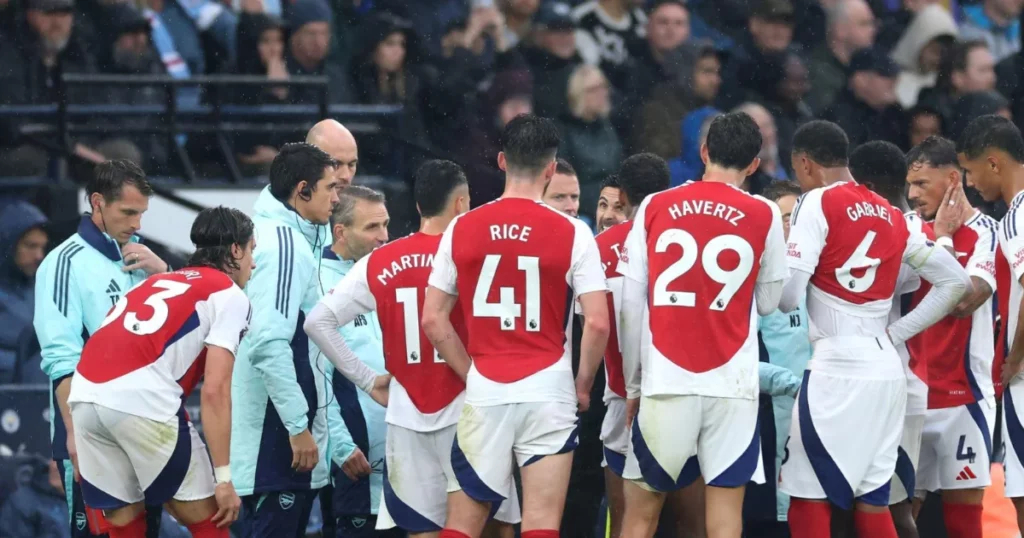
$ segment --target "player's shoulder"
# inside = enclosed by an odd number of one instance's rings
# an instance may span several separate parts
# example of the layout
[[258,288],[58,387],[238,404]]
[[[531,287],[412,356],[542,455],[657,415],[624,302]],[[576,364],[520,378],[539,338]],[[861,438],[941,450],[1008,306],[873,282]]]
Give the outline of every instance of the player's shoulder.
[[628,220],[614,225],[606,229],[595,236],[595,239],[600,246],[606,246],[622,242],[627,236],[632,227],[632,221]]
[[[290,226],[272,221],[265,221],[256,227],[257,235],[256,247],[253,254],[257,259],[261,259],[285,265],[289,265],[298,260],[312,262],[316,259],[311,248],[302,233]],[[330,237],[324,237],[325,244],[330,244]]]
[[999,223],[995,219],[990,216],[985,214],[980,211],[976,211],[975,215],[968,220],[965,225],[976,232],[980,235],[987,235],[994,234],[998,231]]

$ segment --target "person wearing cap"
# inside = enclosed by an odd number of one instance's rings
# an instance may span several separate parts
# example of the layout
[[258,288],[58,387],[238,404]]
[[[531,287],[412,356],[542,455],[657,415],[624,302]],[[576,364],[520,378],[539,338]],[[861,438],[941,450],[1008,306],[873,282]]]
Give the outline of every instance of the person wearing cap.
[[859,50],[851,58],[849,66],[849,78],[847,88],[843,90],[825,113],[824,118],[837,124],[847,133],[851,148],[872,140],[884,140],[900,146],[905,145],[905,134],[906,121],[904,111],[898,102],[895,90],[899,67],[885,52],[875,48]]
[[538,12],[533,23],[533,43],[524,40],[516,47],[532,73],[535,86],[534,102],[536,115],[556,118],[568,112],[567,90],[569,77],[575,68],[582,63],[576,47],[575,31],[577,27],[568,4],[561,2],[545,3]]
[[[328,80],[328,99],[330,103],[343,103],[349,101],[350,87],[349,82],[344,72],[326,60],[330,48],[332,12],[326,0],[298,0],[290,5],[286,21],[290,29],[286,62],[287,71],[293,76],[326,76]],[[289,93],[290,104],[319,104],[319,89],[310,87],[292,87]]]
[[812,52],[809,65],[811,91],[807,95],[806,101],[815,115],[819,115],[825,111],[836,97],[847,86],[847,67],[853,54],[860,49],[873,46],[876,33],[875,19],[870,7],[865,0],[839,0],[827,14],[827,33],[825,43]]
[[736,48],[730,51],[731,56],[723,69],[721,90],[717,103],[719,107],[730,108],[737,106],[744,100],[742,80],[745,74],[757,69],[766,63],[766,58],[772,55],[780,54],[790,49],[793,34],[794,10],[790,0],[763,0],[752,5],[748,23],[748,30],[744,38]]
[[577,22],[576,41],[579,54],[587,64],[598,66],[608,77],[612,85],[618,88],[624,88],[626,84],[627,64],[635,50],[641,48],[646,34],[647,17],[641,9],[635,7],[637,3],[632,0],[590,0],[576,7],[572,12],[572,17]]

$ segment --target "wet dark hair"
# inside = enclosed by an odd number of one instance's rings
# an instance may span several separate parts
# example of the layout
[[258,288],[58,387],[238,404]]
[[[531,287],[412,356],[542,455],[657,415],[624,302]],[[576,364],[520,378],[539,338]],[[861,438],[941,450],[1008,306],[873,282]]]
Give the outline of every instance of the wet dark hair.
[[147,179],[144,171],[135,163],[126,159],[115,159],[106,161],[97,165],[94,169],[93,177],[88,181],[86,188],[86,196],[88,201],[92,194],[99,193],[106,202],[114,202],[121,198],[125,186],[133,186],[144,196],[149,197],[153,195],[153,190]]
[[899,206],[903,197],[907,172],[905,155],[898,147],[888,141],[871,141],[857,147],[851,154],[849,160],[849,168],[851,174],[857,182],[867,184],[872,190],[895,206]]
[[1010,120],[994,114],[977,117],[968,125],[958,139],[956,146],[957,152],[963,154],[969,159],[975,159],[988,149],[993,148],[1002,151],[1019,163],[1024,163],[1024,140],[1019,129]]
[[631,206],[638,207],[648,195],[667,189],[671,181],[671,176],[667,163],[660,156],[650,153],[640,153],[629,157],[621,164],[618,176],[620,187],[620,196]]
[[732,112],[715,117],[709,127],[706,143],[710,163],[729,169],[738,170],[743,170],[750,165],[759,154],[762,147],[762,139],[760,130],[752,118],[744,112]]
[[453,192],[460,186],[468,184],[466,176],[462,168],[456,163],[446,160],[430,160],[419,167],[415,174],[414,199],[419,208],[422,217],[427,218],[439,215],[444,211]]
[[837,124],[823,120],[814,120],[804,124],[796,130],[793,137],[792,146],[792,154],[804,154],[811,160],[821,166],[828,168],[844,167],[848,165],[849,153],[849,141],[847,135]]
[[197,249],[186,262],[189,267],[210,267],[224,272],[240,269],[238,262],[231,250],[232,244],[244,249],[253,237],[254,225],[251,219],[239,210],[222,206],[202,210],[193,222],[190,234],[190,239]]

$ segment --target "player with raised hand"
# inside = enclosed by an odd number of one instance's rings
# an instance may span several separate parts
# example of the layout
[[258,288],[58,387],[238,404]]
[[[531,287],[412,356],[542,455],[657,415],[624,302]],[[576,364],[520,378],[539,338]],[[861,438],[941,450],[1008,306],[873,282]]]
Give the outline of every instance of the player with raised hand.
[[[906,410],[907,377],[895,346],[942,318],[953,308],[969,284],[967,275],[947,251],[910,232],[900,212],[881,196],[855,181],[848,168],[848,140],[837,124],[814,120],[797,129],[793,142],[793,161],[798,181],[806,192],[793,214],[787,254],[790,275],[779,308],[786,313],[800,305],[806,294],[813,354],[796,403],[780,479],[782,491],[790,495],[789,525],[793,538],[830,537],[831,503],[845,510],[855,509],[854,522],[859,535],[883,538],[897,537],[888,505],[890,481],[894,474]],[[900,270],[904,262],[935,285],[915,310],[890,325],[888,320]]]
[[[626,417],[626,393],[621,350],[616,328],[617,322],[621,315],[621,294],[624,277],[618,273],[618,261],[632,224],[629,220],[606,227],[596,238],[609,289],[607,297],[610,320],[610,334],[604,356],[606,383],[604,398],[607,408],[601,430],[604,456],[602,464],[605,468],[604,472],[609,513],[610,536],[616,537],[620,535],[625,506],[622,475],[628,450],[629,432]],[[667,189],[670,184],[670,172],[664,160],[654,154],[642,153],[627,158],[622,164],[613,186],[606,184],[602,191],[602,201],[606,190],[615,188],[614,198],[622,205],[624,215],[630,218],[645,198],[649,195]],[[601,227],[605,221],[599,218],[598,222]]]
[[[220,207],[201,211],[192,225],[191,239],[197,248],[184,269],[150,277],[121,298],[86,344],[72,381],[68,400],[74,422],[83,493],[87,506],[104,510],[112,538],[145,538],[147,529],[144,504],[164,507],[197,538],[228,538],[228,526],[237,519],[242,503],[233,486],[229,461],[232,413],[231,382],[235,352],[248,327],[252,309],[241,287],[245,286],[253,269],[254,227],[252,221],[238,210]],[[202,378],[201,410],[207,447],[187,416],[182,404]]]
[[707,484],[705,518],[708,537],[741,537],[742,507],[746,482],[763,482],[758,425],[758,370],[757,317],[776,310],[786,274],[782,221],[778,208],[766,199],[748,194],[738,187],[760,164],[761,137],[757,125],[746,113],[729,113],[714,119],[700,153],[707,167],[701,182],[688,182],[676,188],[647,196],[636,212],[618,268],[623,277],[621,331],[625,384],[631,413],[638,403],[624,474],[626,509],[622,536],[633,538],[652,537],[667,492],[678,490],[702,476]]
[[[926,368],[927,400],[916,486],[921,498],[927,492],[941,491],[946,529],[951,538],[981,537],[983,489],[990,484],[991,447],[996,415],[993,373],[994,348],[992,294],[996,287],[995,268],[998,223],[971,206],[962,192],[962,175],[954,142],[933,135],[908,153],[906,181],[909,186],[909,198],[919,216],[909,217],[908,224],[919,227],[936,244],[952,248],[955,256],[971,277],[973,287],[960,301],[953,313],[907,342],[912,363]],[[925,282],[912,298],[911,307],[919,302],[930,287]]]
[[956,145],[959,165],[965,170],[967,184],[975,188],[986,201],[1003,200],[1008,206],[1008,211],[1000,223],[997,235],[999,247],[996,257],[997,302],[1002,320],[997,355],[1006,358],[1000,372],[1003,387],[1005,462],[1006,485],[1004,494],[1014,502],[1019,529],[1024,532],[1024,416],[1024,378],[1021,374],[1024,356],[1024,318],[1021,314],[1021,306],[1024,299],[1024,237],[1017,234],[1018,224],[1024,225],[1024,212],[1019,211],[1024,197],[1024,139],[1016,126],[1010,121],[995,115],[986,115],[973,120],[964,131]]
[[[400,528],[414,536],[436,536],[446,520],[446,499],[449,486],[458,486],[451,465],[451,448],[464,398],[464,382],[438,355],[420,328],[420,316],[433,258],[442,234],[452,220],[470,208],[470,196],[466,175],[456,163],[435,159],[422,165],[416,173],[414,197],[422,219],[419,232],[380,247],[359,261],[311,313],[305,324],[305,331],[341,373],[387,408],[386,420],[388,424],[384,494],[378,515],[378,529]],[[385,366],[390,375],[378,375],[354,354],[337,330],[364,313],[377,312],[384,343]],[[519,521],[518,498],[513,488],[495,517],[510,524]],[[464,326],[461,309],[452,313],[453,325],[464,335]],[[399,468],[402,474],[389,474]]]
[[[506,125],[497,164],[506,172],[505,192],[499,199],[455,218],[443,234],[434,261],[423,309],[422,328],[443,359],[466,381],[466,396],[453,445],[452,464],[461,489],[450,494],[444,538],[479,537],[493,504],[503,502],[512,489],[514,462],[520,465],[523,491],[522,538],[558,538],[577,435],[577,403],[585,411],[609,333],[605,278],[599,253],[591,231],[583,221],[568,217],[540,202],[545,185],[555,173],[559,136],[552,120],[521,114]],[[573,298],[578,296],[584,320],[579,370],[574,387],[571,360]],[[461,309],[469,338],[465,344],[449,317],[456,306]]]

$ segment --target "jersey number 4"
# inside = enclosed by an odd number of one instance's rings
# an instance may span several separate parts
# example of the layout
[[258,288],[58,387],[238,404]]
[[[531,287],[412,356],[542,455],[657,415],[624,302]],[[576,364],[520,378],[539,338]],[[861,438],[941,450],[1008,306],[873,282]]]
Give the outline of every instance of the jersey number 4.
[[[421,360],[420,354],[421,348],[419,303],[418,298],[419,290],[415,288],[397,288],[396,293],[396,301],[403,305],[403,315],[407,360],[407,364],[419,364]],[[434,363],[444,363],[435,348],[433,360]]]
[[[169,312],[166,300],[182,295],[190,288],[190,284],[168,280],[158,280],[152,284],[151,288],[163,290],[154,292],[144,301],[145,305],[150,307],[153,312],[149,319],[143,320],[139,319],[136,312],[127,312],[124,318],[123,325],[126,330],[136,335],[144,336],[152,334],[161,329],[167,320]],[[126,294],[115,306],[101,324],[101,328],[116,320],[124,313],[128,306],[128,298]]]
[[[653,305],[659,306],[696,307],[696,294],[692,292],[678,291],[668,291],[668,285],[691,270],[697,262],[699,256],[704,273],[712,280],[724,286],[711,302],[710,310],[724,311],[751,272],[754,262],[754,250],[744,238],[734,235],[721,235],[710,240],[705,246],[702,253],[694,236],[688,232],[680,229],[668,229],[658,237],[655,246],[655,253],[665,253],[670,245],[679,245],[682,249],[682,257],[666,268],[655,281],[653,293]],[[719,255],[726,251],[734,251],[740,259],[735,268],[728,270],[722,268],[718,262]]]
[[[485,256],[473,298],[473,316],[478,317],[495,317],[500,319],[501,330],[512,331],[516,328],[516,319],[523,316],[523,306],[515,302],[515,289],[511,287],[499,287],[499,302],[495,303],[487,302],[493,283],[494,277],[503,256],[493,254]],[[525,273],[525,327],[528,332],[540,332],[540,281],[539,258],[531,256],[517,256],[518,270]]]

